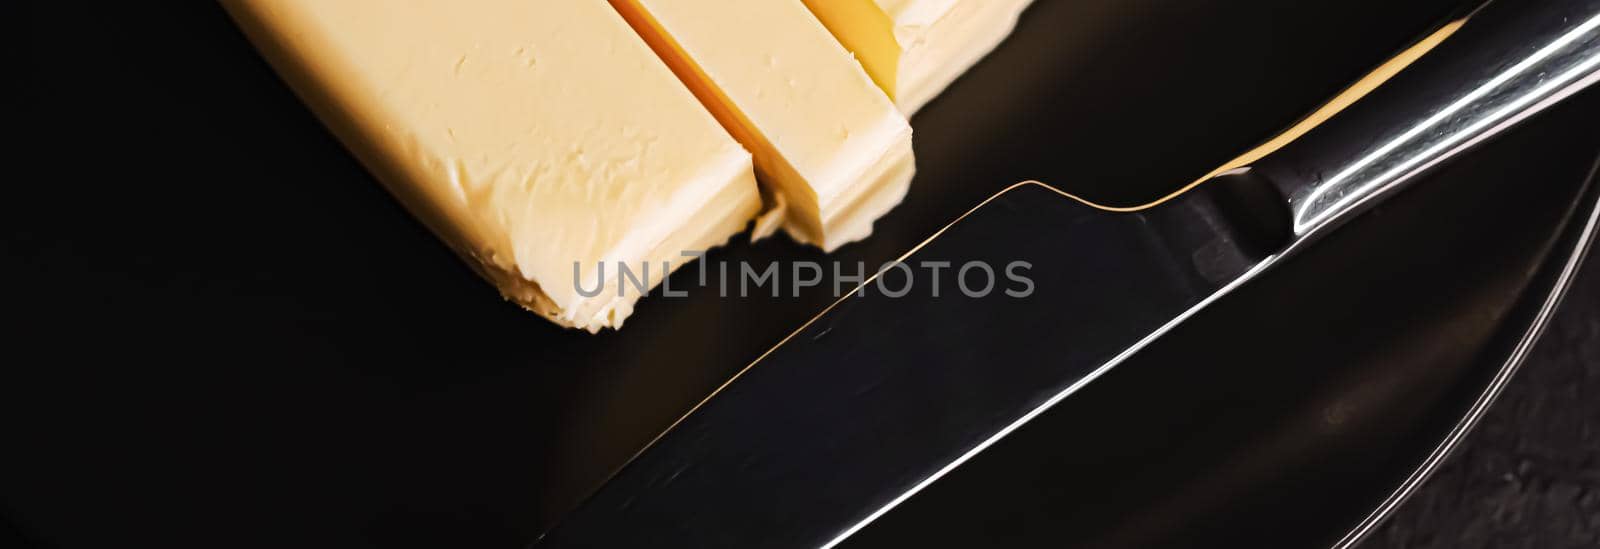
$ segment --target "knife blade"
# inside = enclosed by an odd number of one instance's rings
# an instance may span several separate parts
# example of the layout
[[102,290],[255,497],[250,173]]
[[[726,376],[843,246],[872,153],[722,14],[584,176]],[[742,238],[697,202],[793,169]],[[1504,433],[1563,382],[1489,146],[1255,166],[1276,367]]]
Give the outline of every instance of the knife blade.
[[[1425,173],[1600,80],[1600,0],[1493,1],[1420,42],[1278,137],[1155,204],[1120,209],[1086,202],[1039,182],[1018,184],[979,205],[900,259],[907,269],[886,269],[787,337],[675,423],[537,543],[537,547],[685,546],[704,547],[834,546],[1121,362],[1199,310],[1282,261]],[[973,292],[1002,268],[1023,265],[1029,285],[1004,291]],[[961,336],[979,326],[1006,325],[978,345]],[[948,265],[943,277],[926,278],[925,265]],[[1041,348],[1055,359],[1038,362]]]

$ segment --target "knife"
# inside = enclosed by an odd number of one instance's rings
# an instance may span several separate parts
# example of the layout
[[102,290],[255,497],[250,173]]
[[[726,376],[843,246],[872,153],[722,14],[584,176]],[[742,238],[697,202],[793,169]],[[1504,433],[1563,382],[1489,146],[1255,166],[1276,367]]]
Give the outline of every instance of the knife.
[[[1020,183],[990,198],[899,259],[899,266],[945,265],[944,277],[928,278],[909,268],[885,269],[788,336],[672,425],[536,543],[535,547],[833,547],[1138,351],[1198,311],[1314,243],[1340,225],[1445,163],[1600,80],[1600,0],[1490,1],[1397,55],[1286,132],[1158,202],[1129,208],[1096,205],[1038,182]],[[961,272],[964,265],[988,265],[990,274],[1004,266],[1026,265],[1027,292],[971,292],[987,278]],[[990,324],[1008,327],[977,343],[961,335]]]

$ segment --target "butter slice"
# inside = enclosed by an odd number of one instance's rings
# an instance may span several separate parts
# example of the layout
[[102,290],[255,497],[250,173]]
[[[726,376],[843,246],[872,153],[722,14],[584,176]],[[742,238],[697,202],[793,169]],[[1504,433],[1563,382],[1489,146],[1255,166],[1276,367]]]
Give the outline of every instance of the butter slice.
[[379,179],[504,295],[562,325],[594,331],[623,324],[641,292],[616,272],[625,263],[637,278],[647,267],[649,287],[690,258],[683,254],[723,243],[759,211],[761,200],[750,157],[604,0],[223,0],[230,13],[297,92]]
[[807,4],[848,49],[855,53],[875,81],[888,93],[903,112],[913,114],[940,93],[963,73],[1002,42],[1014,29],[1021,13],[1033,0],[804,0]]
[[830,250],[870,235],[874,221],[903,200],[915,170],[909,123],[852,57],[799,0],[611,0],[618,9],[730,131],[754,153],[756,170],[777,208],[758,222],[758,236],[769,226],[781,225],[794,239]]

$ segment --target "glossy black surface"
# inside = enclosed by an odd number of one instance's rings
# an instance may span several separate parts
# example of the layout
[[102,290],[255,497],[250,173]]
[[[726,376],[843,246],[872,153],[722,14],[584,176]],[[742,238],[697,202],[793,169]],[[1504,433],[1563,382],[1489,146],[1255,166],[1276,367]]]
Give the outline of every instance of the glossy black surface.
[[824,545],[944,466],[1091,374],[1240,275],[1260,259],[1242,252],[1207,188],[1143,213],[1121,214],[1097,210],[1041,185],[1022,185],[1001,194],[964,217],[853,297],[843,300],[771,352],[672,429],[545,538],[538,547],[644,546],[654,543],[677,547],[792,547]]
[[[624,332],[591,336],[561,331],[504,303],[381,190],[279,83],[213,4],[27,4],[22,115],[26,175],[15,176],[5,209],[8,313],[25,322],[6,343],[14,349],[0,384],[6,452],[0,510],[26,536],[58,545],[277,546],[291,545],[520,547],[581,499],[633,452],[730,375],[832,300],[820,290],[796,299],[647,299]],[[877,237],[837,253],[839,260],[875,264],[897,256],[978,202],[1017,180],[1036,178],[1104,200],[1134,202],[1165,193],[1275,132],[1447,16],[1457,1],[1039,1],[1011,41],[915,119],[921,174],[908,201],[879,224]],[[1016,475],[1047,477],[1058,464],[1023,461],[995,468],[1012,473],[984,483],[1012,489],[980,495],[988,506],[953,505],[960,525],[1006,539],[1034,539],[1061,526],[1061,497],[1112,498],[1109,510],[1135,508],[1134,494],[1154,495],[1157,480],[1142,480],[1143,493],[1117,482],[1015,485]],[[1104,426],[1123,435],[1079,444],[1048,436],[1044,446],[1105,467],[1157,440],[1191,440],[1138,416]],[[1272,506],[1303,529],[1326,528],[1378,484],[1352,475],[1314,503]],[[717,251],[713,260],[819,260],[821,255],[780,240]],[[1235,330],[1239,317],[1210,316],[1212,337],[1283,326],[1348,342],[1353,335],[1315,318]],[[1516,156],[1578,155],[1584,143],[1563,136],[1525,142]],[[1162,382],[1096,401],[1167,401],[1149,392],[1200,381],[1151,375]],[[1319,284],[1322,270],[1306,268],[1275,286],[1286,295]],[[1337,303],[1352,316],[1398,291],[1351,294]],[[1500,215],[1531,231],[1557,221],[1546,209]],[[1264,408],[1221,401],[1211,419],[1248,419]],[[1194,463],[1214,463],[1225,446],[1190,446]],[[1022,518],[1003,521],[973,507],[1005,508]],[[1455,318],[1445,309],[1407,322]],[[1215,351],[1207,337],[1190,335],[1184,341]],[[1410,324],[1392,321],[1392,333],[1409,333]]]

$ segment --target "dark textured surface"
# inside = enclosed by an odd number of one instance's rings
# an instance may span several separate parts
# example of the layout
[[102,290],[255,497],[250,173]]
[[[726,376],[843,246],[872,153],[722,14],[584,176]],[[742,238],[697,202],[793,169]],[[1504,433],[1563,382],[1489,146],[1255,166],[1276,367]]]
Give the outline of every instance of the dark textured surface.
[[1363,547],[1367,549],[1406,548],[1590,548],[1600,546],[1600,262],[1591,257],[1565,304],[1523,368],[1459,450]]

